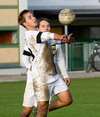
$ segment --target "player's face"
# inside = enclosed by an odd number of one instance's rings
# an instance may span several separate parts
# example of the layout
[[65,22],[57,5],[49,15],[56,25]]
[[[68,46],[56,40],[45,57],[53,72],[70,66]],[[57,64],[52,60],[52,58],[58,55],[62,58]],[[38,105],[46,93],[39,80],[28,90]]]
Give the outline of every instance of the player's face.
[[36,28],[37,26],[37,21],[35,17],[32,13],[29,12],[24,15],[25,19],[25,22],[23,24],[27,29],[31,30],[32,28]]
[[38,30],[42,32],[50,32],[50,25],[47,21],[43,20],[40,22],[40,24]]

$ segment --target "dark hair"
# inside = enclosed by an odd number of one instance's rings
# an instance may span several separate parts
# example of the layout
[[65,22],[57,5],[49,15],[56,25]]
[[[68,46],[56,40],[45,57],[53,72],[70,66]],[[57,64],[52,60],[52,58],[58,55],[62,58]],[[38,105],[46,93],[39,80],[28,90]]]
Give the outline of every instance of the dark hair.
[[49,19],[42,17],[43,18],[39,18],[37,21],[38,25],[37,24],[38,29],[40,25],[40,22],[44,20],[48,22],[50,25],[51,27],[51,23]]
[[24,26],[23,23],[25,22],[25,18],[24,15],[29,12],[30,12],[30,11],[26,9],[22,11],[21,11],[19,15],[18,16],[18,23],[23,26]]

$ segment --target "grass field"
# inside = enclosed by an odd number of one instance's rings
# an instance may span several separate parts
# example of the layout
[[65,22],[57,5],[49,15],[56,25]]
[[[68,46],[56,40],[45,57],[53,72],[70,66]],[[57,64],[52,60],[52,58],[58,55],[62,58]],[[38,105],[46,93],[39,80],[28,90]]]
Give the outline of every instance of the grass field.
[[[81,79],[77,78],[79,79],[71,79],[71,85],[69,87],[71,93],[73,98],[73,102],[72,105],[65,107],[59,109],[48,113],[48,117],[100,117],[100,78],[87,78]],[[22,110],[22,106],[23,96],[25,85],[25,81],[20,81],[18,82],[4,82],[0,83],[0,117],[20,117],[20,114]],[[57,97],[55,96],[54,95],[53,100]],[[30,116],[31,117],[33,117],[32,113]]]

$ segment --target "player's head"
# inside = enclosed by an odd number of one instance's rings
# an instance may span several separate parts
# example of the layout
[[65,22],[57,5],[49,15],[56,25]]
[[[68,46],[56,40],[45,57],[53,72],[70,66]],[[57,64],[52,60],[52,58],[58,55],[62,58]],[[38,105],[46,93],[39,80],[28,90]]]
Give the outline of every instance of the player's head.
[[30,11],[25,9],[26,10],[21,11],[18,17],[18,23],[27,29],[31,30],[29,29],[33,28],[36,28],[37,24],[37,21],[35,17]]
[[37,27],[39,31],[44,32],[50,32],[51,26],[50,20],[46,18],[41,17],[43,18],[38,19],[38,23]]

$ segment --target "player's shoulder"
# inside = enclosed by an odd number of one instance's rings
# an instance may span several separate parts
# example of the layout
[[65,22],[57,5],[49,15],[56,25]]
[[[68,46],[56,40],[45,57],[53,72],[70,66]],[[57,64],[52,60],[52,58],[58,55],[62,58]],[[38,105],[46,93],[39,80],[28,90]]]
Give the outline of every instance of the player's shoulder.
[[38,31],[28,30],[30,31],[26,31],[26,33],[27,35],[32,34],[32,35],[37,34],[40,32]]

